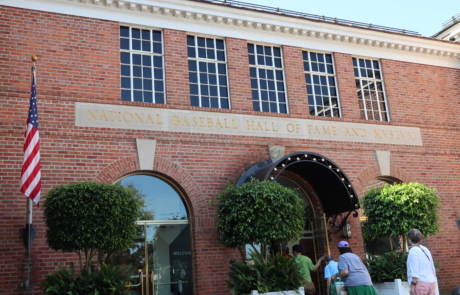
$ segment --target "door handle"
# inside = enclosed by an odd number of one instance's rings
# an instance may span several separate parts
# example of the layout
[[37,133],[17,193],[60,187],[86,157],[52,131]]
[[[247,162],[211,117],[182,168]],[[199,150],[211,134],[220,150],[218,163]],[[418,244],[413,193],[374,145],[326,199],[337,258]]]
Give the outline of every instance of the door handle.
[[139,283],[134,285],[132,284],[126,284],[125,286],[128,288],[141,286],[142,294],[143,295],[144,295],[144,286],[143,288],[144,279],[143,272],[141,271],[139,271],[139,278],[140,282]]
[[182,281],[178,282],[172,282],[160,283],[156,283],[156,285],[164,285],[177,284],[184,283],[188,283],[188,281]]
[[153,270],[151,274],[152,288],[152,294],[155,294],[155,286],[154,275]]

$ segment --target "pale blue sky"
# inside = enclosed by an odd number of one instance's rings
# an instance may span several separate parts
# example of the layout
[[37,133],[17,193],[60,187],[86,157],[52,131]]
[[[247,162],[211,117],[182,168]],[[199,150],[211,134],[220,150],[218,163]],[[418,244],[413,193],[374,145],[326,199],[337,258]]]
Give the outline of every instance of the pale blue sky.
[[369,0],[265,0],[239,0],[239,1],[297,11],[307,13],[321,15],[365,23],[371,23],[377,25],[420,32],[422,36],[429,37],[441,30],[443,22],[460,13],[460,0],[383,0],[381,1]]

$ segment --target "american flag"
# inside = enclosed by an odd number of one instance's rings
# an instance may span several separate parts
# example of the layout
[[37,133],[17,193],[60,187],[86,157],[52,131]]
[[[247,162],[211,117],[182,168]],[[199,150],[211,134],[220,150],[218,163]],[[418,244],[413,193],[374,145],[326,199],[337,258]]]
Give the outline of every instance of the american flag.
[[33,73],[31,91],[29,112],[27,122],[27,130],[25,135],[24,152],[24,157],[21,175],[21,186],[20,190],[34,202],[34,203],[39,204],[40,197],[41,183],[40,160],[40,147],[38,121],[37,100],[36,96],[35,73]]

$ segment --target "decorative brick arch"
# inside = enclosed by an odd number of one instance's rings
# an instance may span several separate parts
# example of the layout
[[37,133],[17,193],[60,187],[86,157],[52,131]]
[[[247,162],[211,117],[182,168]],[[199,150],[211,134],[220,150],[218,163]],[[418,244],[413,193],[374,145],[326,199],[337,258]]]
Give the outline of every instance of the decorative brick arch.
[[[154,170],[148,172],[155,172],[164,175],[177,185],[184,195],[185,199],[189,206],[190,212],[193,215],[194,208],[197,208],[198,204],[204,200],[204,196],[198,185],[187,171],[172,161],[159,157],[155,157],[154,166]],[[122,177],[131,173],[141,171],[137,155],[115,161],[100,171],[93,181],[104,183],[113,183]]]
[[[378,165],[373,165],[361,171],[358,175],[353,182],[353,185],[358,196],[362,196],[361,195],[364,189],[368,183],[377,177],[382,176]],[[414,181],[414,177],[413,177],[408,173],[402,169],[396,166],[392,165],[390,169],[390,176],[398,179],[404,182]]]
[[97,174],[97,176],[92,180],[101,183],[114,183],[118,179],[127,174],[140,170],[140,168],[137,156],[131,156],[114,161]]

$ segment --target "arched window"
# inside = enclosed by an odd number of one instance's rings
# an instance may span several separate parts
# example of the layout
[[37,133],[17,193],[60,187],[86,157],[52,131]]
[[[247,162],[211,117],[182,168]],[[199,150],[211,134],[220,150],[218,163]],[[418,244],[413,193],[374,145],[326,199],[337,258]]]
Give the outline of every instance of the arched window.
[[162,295],[178,294],[193,295],[193,286],[191,238],[189,215],[183,196],[178,188],[163,177],[152,174],[143,173],[126,176],[118,181],[121,185],[134,191],[142,205],[137,223],[138,227],[137,234],[130,249],[116,253],[112,257],[111,261],[118,264],[129,264],[140,271],[139,276],[133,276],[131,294]]

